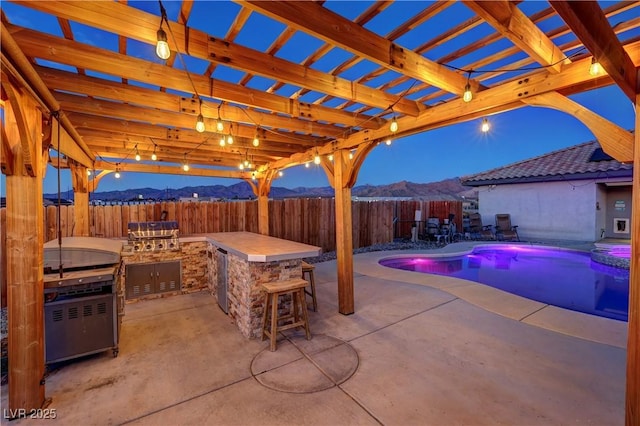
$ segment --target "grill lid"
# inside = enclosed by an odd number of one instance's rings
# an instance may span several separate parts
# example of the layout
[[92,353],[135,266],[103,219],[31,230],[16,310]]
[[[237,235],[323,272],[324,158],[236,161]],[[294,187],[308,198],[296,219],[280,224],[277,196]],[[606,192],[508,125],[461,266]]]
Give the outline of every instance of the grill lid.
[[114,240],[102,238],[86,237],[64,237],[62,241],[61,249],[59,250],[58,240],[53,240],[44,244],[44,267],[45,271],[58,271],[60,266],[60,257],[62,257],[63,269],[86,269],[95,268],[101,266],[118,264],[120,261],[120,255],[123,245],[123,241]]

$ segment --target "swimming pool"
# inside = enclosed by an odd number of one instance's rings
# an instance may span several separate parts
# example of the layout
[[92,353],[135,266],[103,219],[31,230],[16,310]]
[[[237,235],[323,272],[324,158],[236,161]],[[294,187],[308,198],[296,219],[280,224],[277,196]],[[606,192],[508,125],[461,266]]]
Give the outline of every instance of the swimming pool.
[[629,283],[629,270],[609,266],[592,261],[590,253],[537,246],[503,245],[476,246],[471,253],[453,257],[430,257],[417,255],[382,259],[379,264],[392,268],[454,277],[477,282],[537,301],[572,310],[623,321],[627,321],[628,315]]

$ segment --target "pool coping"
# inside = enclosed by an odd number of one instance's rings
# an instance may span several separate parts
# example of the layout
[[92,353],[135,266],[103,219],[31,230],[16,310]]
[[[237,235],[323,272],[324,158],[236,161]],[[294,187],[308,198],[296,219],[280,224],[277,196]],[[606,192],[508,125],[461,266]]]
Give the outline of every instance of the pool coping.
[[[527,324],[583,339],[623,348],[627,347],[627,322],[611,319],[574,311],[535,301],[475,282],[458,278],[395,269],[383,266],[378,263],[382,258],[404,257],[412,255],[435,257],[446,257],[465,254],[471,251],[475,246],[493,244],[485,241],[453,243],[439,249],[421,250],[401,250],[370,252],[354,255],[354,272],[362,275],[430,287],[437,290],[447,292],[455,297],[494,313]],[[562,250],[587,251],[568,247],[539,244],[548,248],[557,248]],[[513,243],[517,244],[538,245],[531,243]]]

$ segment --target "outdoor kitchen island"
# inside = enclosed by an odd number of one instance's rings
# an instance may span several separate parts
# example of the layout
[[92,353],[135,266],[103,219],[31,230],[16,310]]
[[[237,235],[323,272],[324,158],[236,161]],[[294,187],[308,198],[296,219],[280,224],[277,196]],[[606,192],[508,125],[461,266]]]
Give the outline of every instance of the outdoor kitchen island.
[[318,256],[322,248],[301,243],[249,232],[225,232],[204,235],[208,243],[208,256],[209,286],[212,294],[216,297],[221,308],[233,319],[243,335],[249,338],[261,337],[261,322],[264,305],[264,294],[260,288],[263,283],[281,281],[302,277],[301,258]]

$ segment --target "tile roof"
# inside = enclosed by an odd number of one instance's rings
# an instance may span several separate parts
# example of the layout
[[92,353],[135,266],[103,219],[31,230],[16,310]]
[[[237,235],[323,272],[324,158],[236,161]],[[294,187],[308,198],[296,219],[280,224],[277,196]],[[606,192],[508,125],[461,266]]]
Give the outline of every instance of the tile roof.
[[612,159],[597,161],[590,160],[595,150],[601,147],[597,141],[591,141],[526,160],[472,175],[461,177],[462,184],[470,186],[476,186],[488,184],[497,184],[552,181],[571,179],[586,179],[616,177],[631,177],[633,172],[633,164],[624,164]]

